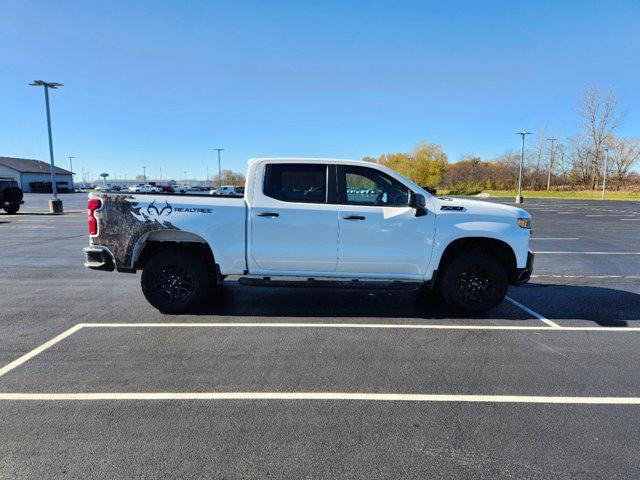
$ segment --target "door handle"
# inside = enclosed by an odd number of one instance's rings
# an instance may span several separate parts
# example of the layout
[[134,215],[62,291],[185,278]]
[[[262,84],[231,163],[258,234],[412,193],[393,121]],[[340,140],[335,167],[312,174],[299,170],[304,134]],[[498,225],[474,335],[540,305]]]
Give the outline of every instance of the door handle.
[[263,217],[278,217],[279,215],[279,213],[273,212],[261,212],[256,214],[258,215],[256,216]]
[[348,216],[344,216],[343,219],[348,220],[365,220],[365,216],[350,215]]

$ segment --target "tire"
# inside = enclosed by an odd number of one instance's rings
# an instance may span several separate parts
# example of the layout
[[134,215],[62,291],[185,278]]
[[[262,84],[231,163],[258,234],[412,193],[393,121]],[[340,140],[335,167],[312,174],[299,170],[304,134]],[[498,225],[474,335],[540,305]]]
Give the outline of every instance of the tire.
[[443,300],[451,307],[457,310],[470,313],[479,313],[487,311],[502,302],[507,293],[508,285],[508,275],[502,263],[494,257],[486,253],[478,252],[469,252],[455,258],[449,263],[438,282],[438,291]]
[[10,205],[8,206],[4,206],[4,209],[6,213],[11,215],[15,214],[19,211],[20,207],[20,205]]
[[182,249],[169,249],[159,251],[148,261],[143,270],[141,278],[142,292],[151,305],[164,313],[185,313],[201,302],[209,290],[210,278],[205,262],[189,252]]

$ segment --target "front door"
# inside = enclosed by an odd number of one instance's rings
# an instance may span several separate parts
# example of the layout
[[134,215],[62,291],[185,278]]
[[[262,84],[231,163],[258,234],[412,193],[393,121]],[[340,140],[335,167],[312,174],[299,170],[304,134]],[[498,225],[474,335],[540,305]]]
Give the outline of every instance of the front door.
[[327,165],[315,163],[286,163],[268,163],[263,166],[263,185],[254,185],[255,193],[251,211],[251,229],[249,251],[250,273],[290,272],[294,274],[301,272],[335,272],[337,262],[338,206],[328,202],[329,195],[335,196],[335,188],[329,180],[329,169]]
[[356,276],[370,277],[419,279],[424,275],[429,264],[435,231],[435,217],[432,211],[423,216],[416,216],[416,210],[408,206],[410,189],[401,182],[378,169],[367,167],[345,165],[338,167],[339,237],[338,260],[337,271],[352,273]]

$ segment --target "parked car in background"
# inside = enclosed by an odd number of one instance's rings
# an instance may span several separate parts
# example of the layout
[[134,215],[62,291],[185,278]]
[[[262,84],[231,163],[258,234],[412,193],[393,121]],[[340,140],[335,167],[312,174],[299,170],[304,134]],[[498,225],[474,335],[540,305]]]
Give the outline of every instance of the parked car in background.
[[214,189],[210,191],[210,195],[218,195],[235,196],[244,195],[244,187],[228,185],[226,185]]
[[159,187],[148,184],[139,184],[129,188],[129,191],[136,193],[159,193],[162,191]]
[[112,188],[111,184],[103,184],[101,185],[96,185],[94,189],[94,191],[99,192],[108,192],[112,190]]
[[13,177],[4,178],[0,177],[0,206],[4,209],[7,214],[14,214],[18,212],[21,205],[24,203],[23,198],[23,191]]

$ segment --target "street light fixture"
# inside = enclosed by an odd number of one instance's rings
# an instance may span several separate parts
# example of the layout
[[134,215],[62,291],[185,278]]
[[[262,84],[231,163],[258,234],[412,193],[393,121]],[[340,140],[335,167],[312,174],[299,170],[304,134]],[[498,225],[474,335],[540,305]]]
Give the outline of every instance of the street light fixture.
[[524,132],[519,132],[516,134],[521,135],[522,142],[521,147],[521,157],[519,167],[518,188],[518,192],[515,201],[518,205],[519,204],[523,203],[522,188],[522,175],[524,159],[525,143],[525,136],[531,134],[531,132],[522,131]]
[[36,80],[29,84],[31,86],[44,86],[48,134],[51,174],[53,199],[49,201],[49,209],[51,213],[62,213],[62,201],[57,198],[57,187],[55,175],[54,156],[53,150],[52,135],[49,100],[49,89],[56,89],[64,85],[56,82],[47,82],[40,80]]
[[221,161],[220,152],[224,150],[223,148],[214,148],[218,153],[218,157],[219,175],[219,188],[223,187],[222,186],[221,169]]

